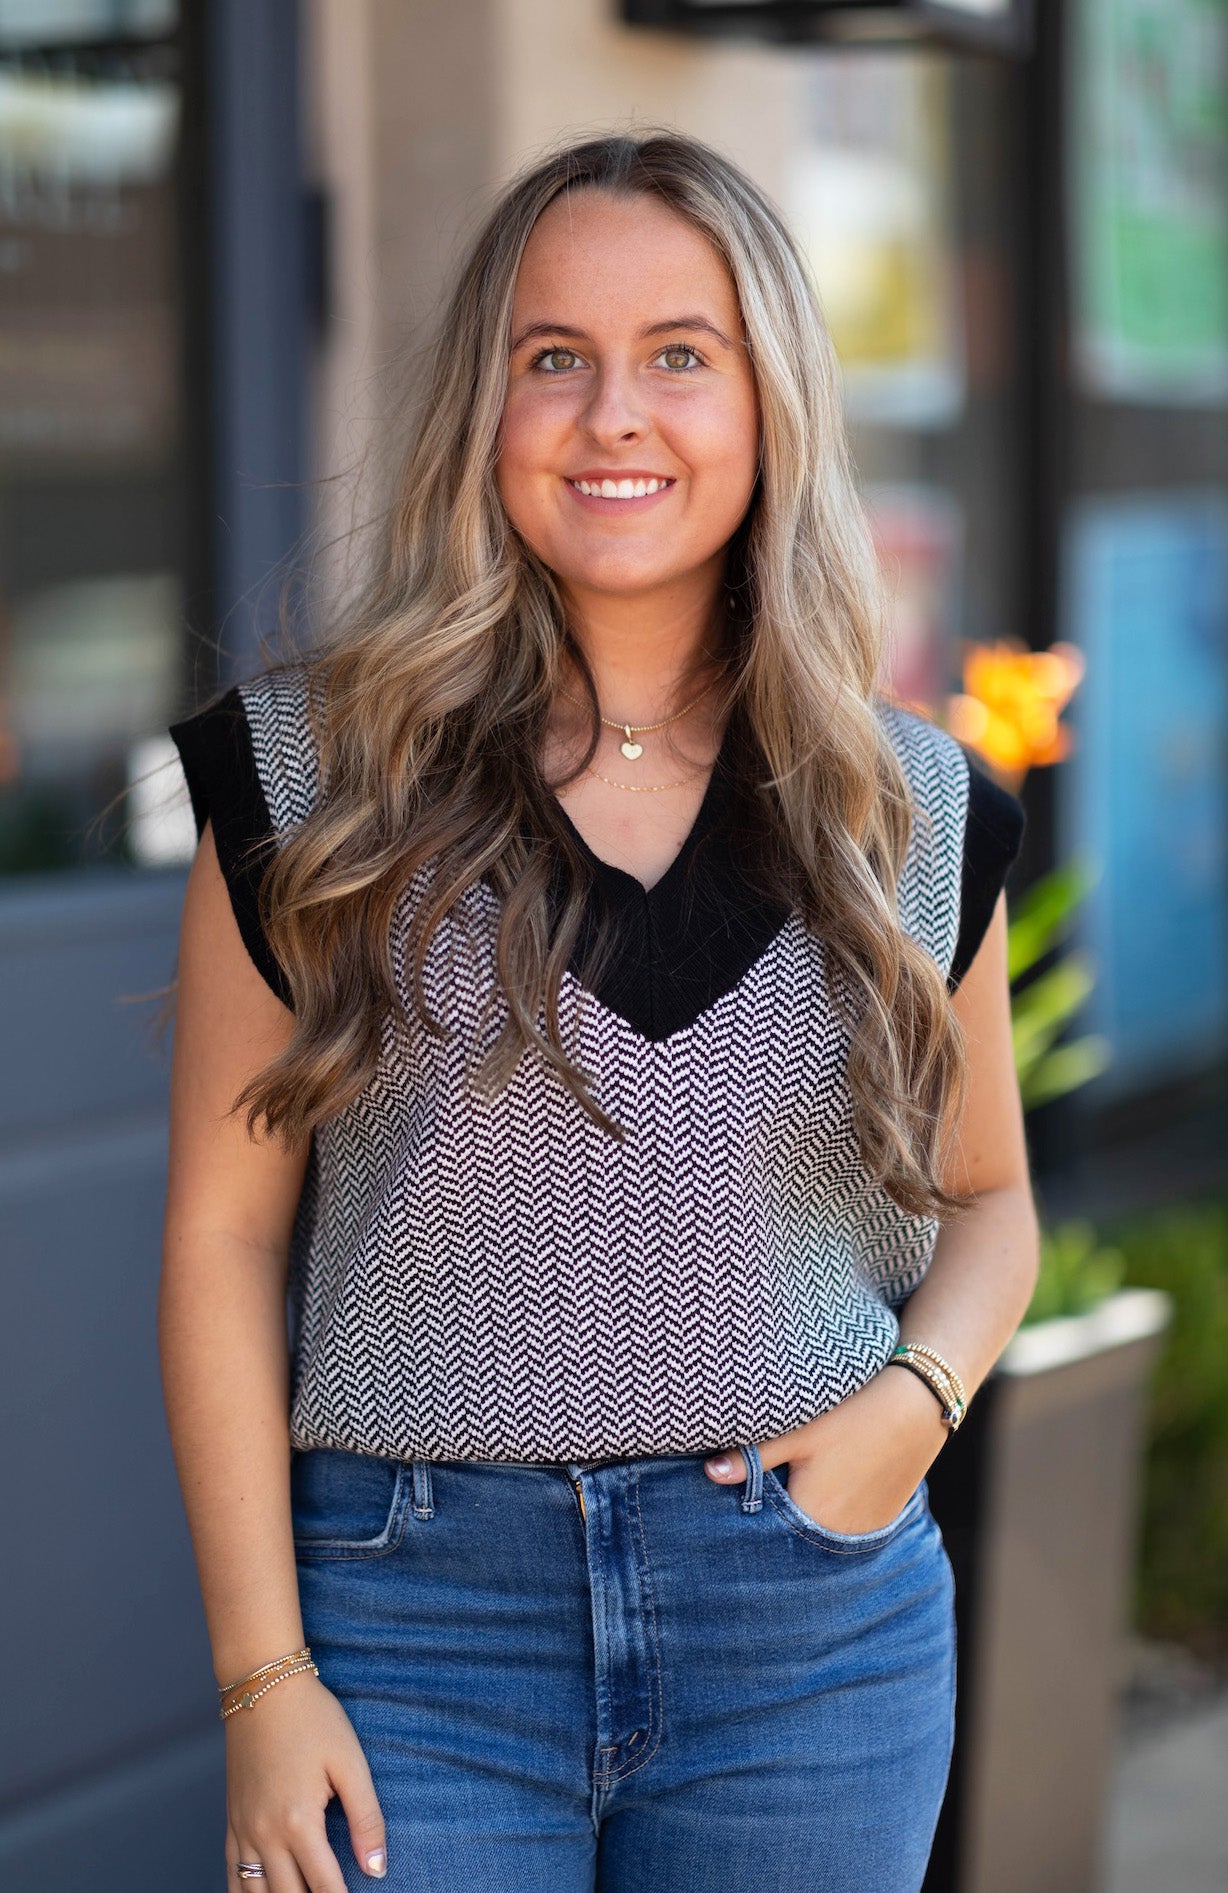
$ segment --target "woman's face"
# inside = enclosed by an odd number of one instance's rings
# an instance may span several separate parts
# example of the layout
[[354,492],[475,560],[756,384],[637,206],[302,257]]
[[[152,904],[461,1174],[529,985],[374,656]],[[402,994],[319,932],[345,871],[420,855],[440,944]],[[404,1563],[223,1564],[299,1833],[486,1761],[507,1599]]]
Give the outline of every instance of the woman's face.
[[515,288],[509,380],[497,473],[499,494],[514,527],[578,606],[598,594],[643,598],[657,592],[681,606],[693,587],[714,592],[723,572],[725,547],[749,507],[757,475],[759,422],[757,398],[733,281],[722,257],[699,231],[658,200],[642,196],[626,199],[584,187],[555,200],[539,218],[526,247]]

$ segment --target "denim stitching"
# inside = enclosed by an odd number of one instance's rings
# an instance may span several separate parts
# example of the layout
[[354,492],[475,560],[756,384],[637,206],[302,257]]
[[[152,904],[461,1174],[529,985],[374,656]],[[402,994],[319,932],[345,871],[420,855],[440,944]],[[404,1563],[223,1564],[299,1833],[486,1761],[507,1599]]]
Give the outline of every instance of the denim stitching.
[[[611,1672],[611,1651],[610,1646],[608,1612],[603,1608],[601,1614],[604,1657],[604,1673],[608,1679]],[[598,1774],[597,1785],[603,1789],[608,1787],[610,1779],[610,1766],[608,1762],[603,1761]],[[591,1502],[594,1507],[600,1507],[603,1501],[599,1487],[595,1482]],[[617,1752],[617,1744],[602,1746],[598,1751],[603,1757]],[[612,1698],[607,1688],[607,1711]],[[587,1522],[586,1524],[586,1544],[587,1542]]]
[[661,1675],[660,1648],[648,1557],[646,1537],[643,1530],[639,1488],[639,1477],[637,1469],[632,1475],[633,1496],[640,1547],[643,1555],[642,1569],[651,1627],[652,1647],[655,1660],[656,1716],[655,1739],[648,1751],[634,1760],[630,1765],[611,1777],[612,1782],[624,1780],[644,1766],[659,1749],[663,1733],[663,1695]]
[[422,1520],[430,1520],[434,1515],[433,1491],[430,1462],[426,1459],[416,1455],[413,1460],[413,1510],[415,1518]]
[[775,1512],[796,1535],[836,1555],[847,1556],[862,1556],[882,1548],[893,1541],[921,1508],[922,1486],[918,1487],[899,1514],[879,1531],[852,1535],[848,1541],[822,1527],[816,1522],[807,1522],[803,1513],[796,1519],[790,1509],[787,1490],[774,1473],[769,1472],[765,1479],[765,1490]]
[[744,1483],[744,1493],[741,1503],[741,1510],[746,1514],[754,1514],[761,1510],[763,1499],[763,1478],[764,1470],[757,1442],[749,1442],[740,1449],[747,1466],[747,1477]]
[[295,1558],[307,1561],[318,1557],[323,1561],[358,1561],[371,1560],[386,1556],[398,1548],[403,1537],[407,1505],[408,1489],[403,1462],[398,1462],[392,1500],[384,1530],[373,1539],[365,1541],[351,1541],[340,1539],[294,1539]]

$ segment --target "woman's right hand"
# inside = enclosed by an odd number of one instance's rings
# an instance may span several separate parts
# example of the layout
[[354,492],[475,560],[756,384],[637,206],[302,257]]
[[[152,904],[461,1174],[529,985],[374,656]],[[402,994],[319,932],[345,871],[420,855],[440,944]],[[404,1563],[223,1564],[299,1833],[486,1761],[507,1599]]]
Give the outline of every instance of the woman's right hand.
[[365,1756],[343,1706],[316,1677],[306,1674],[273,1689],[249,1710],[240,1710],[226,1720],[228,1830],[226,1852],[229,1890],[242,1886],[235,1871],[240,1861],[262,1863],[269,1893],[345,1893],[345,1881],[326,1835],[324,1810],[334,1794],[340,1798],[349,1826],[351,1844],[361,1870],[375,1879],[386,1874],[386,1839],[384,1821]]

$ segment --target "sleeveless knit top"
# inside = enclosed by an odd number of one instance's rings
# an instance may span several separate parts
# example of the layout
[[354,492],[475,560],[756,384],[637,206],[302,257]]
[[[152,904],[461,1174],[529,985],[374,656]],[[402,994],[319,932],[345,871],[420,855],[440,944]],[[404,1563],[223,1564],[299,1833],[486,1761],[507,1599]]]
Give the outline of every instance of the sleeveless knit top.
[[[360,1097],[314,1132],[291,1248],[292,1442],[392,1456],[540,1463],[712,1451],[790,1431],[854,1392],[885,1364],[899,1336],[898,1311],[931,1262],[938,1221],[906,1213],[869,1179],[859,1154],[846,1071],[849,1040],[830,1003],[824,946],[792,911],[753,890],[738,849],[727,742],[683,851],[653,889],[599,859],[573,831],[618,931],[618,955],[592,992],[569,969],[562,990],[563,1035],[625,1139],[602,1130],[533,1053],[525,1054],[504,1092],[485,1100],[469,1084],[478,1026],[492,985],[497,894],[479,881],[433,938],[425,972],[425,993],[448,1038],[387,1019],[377,1072]],[[174,729],[200,830],[209,818],[237,920],[252,959],[284,1002],[290,995],[261,928],[257,893],[262,859],[311,810],[320,789],[302,676],[289,672],[243,685]],[[880,699],[876,705],[908,778],[917,813],[898,892],[901,921],[956,987],[977,949],[1024,832],[1023,806],[974,765],[959,742],[922,717]],[[424,884],[421,873],[401,899],[394,948]]]

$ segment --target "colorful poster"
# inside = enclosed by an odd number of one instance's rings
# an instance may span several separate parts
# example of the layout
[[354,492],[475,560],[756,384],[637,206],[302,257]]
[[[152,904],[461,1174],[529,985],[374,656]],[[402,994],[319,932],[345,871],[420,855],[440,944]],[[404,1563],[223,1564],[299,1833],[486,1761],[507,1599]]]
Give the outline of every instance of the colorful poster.
[[807,77],[808,116],[793,164],[787,208],[813,269],[825,314],[844,370],[848,415],[854,421],[913,427],[945,427],[958,417],[964,403],[966,377],[960,301],[957,289],[950,142],[950,81],[947,65],[931,56],[844,51],[814,55]]
[[1109,1038],[1113,1064],[1094,1086],[1105,1100],[1195,1071],[1220,1057],[1228,1043],[1228,499],[1217,491],[1083,501],[1071,519],[1065,551],[1066,634],[1083,649],[1088,668],[1067,713],[1075,748],[1057,777],[1058,857],[1080,857],[1102,873],[1079,913],[1077,942],[1092,957],[1097,979],[1082,1025]]
[[1186,403],[1228,399],[1228,7],[1223,0],[1077,0],[1069,8],[1068,146],[1071,162],[1072,365],[1078,381],[1092,395],[1145,402]]

